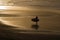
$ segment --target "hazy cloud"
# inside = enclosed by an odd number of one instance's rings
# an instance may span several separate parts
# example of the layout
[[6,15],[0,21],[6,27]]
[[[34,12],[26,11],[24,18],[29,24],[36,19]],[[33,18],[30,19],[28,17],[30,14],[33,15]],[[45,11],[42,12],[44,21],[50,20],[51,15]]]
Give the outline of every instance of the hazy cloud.
[[56,7],[56,8],[60,7],[60,0],[13,0],[12,2],[17,6],[31,6],[31,5],[36,6],[39,5],[37,6],[49,7]]

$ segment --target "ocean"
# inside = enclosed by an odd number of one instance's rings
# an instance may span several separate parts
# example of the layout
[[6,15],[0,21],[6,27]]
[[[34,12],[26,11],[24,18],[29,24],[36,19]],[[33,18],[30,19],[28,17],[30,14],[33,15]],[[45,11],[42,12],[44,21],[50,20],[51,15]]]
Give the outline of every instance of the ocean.
[[[40,12],[39,13],[36,13],[35,14],[32,12],[32,13],[27,13],[26,11],[25,13],[12,14],[13,16],[11,16],[11,14],[8,15],[8,14],[6,14],[4,15],[2,14],[2,16],[0,17],[0,20],[3,24],[10,25],[15,27],[18,27],[13,29],[17,29],[17,30],[29,30],[29,31],[35,31],[38,30],[40,32],[41,31],[41,32],[47,32],[48,33],[48,32],[51,32],[51,33],[60,33],[60,15],[58,13],[53,13],[53,12],[46,12],[44,13],[44,11],[40,13]],[[38,17],[39,20],[38,23],[36,24],[37,23],[32,21],[33,18],[36,18],[36,16]],[[14,16],[14,15],[17,15],[17,16]],[[10,16],[9,16],[10,15]],[[36,26],[37,25],[37,26]]]

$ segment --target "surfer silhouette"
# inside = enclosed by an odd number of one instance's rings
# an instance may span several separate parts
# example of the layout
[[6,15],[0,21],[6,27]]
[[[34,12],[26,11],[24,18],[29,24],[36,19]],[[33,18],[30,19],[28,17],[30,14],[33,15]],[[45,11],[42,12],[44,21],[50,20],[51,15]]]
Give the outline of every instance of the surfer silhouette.
[[38,22],[39,20],[37,15],[36,17],[31,20],[34,22],[36,22],[36,24],[33,24],[32,27],[33,28],[37,30],[39,27]]
[[32,19],[32,21],[37,23],[39,20],[37,15],[36,17]]

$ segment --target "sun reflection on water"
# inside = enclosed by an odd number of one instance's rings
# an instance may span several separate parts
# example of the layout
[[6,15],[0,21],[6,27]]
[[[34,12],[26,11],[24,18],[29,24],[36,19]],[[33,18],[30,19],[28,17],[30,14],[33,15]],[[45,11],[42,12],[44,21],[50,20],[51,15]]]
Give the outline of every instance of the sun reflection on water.
[[7,7],[5,6],[0,6],[0,10],[7,9]]

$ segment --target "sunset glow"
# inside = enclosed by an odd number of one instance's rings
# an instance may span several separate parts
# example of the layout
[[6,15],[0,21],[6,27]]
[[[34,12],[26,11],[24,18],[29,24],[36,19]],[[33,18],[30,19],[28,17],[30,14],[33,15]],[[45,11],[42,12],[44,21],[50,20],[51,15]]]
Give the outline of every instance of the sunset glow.
[[6,9],[8,8],[5,6],[0,6],[0,8],[1,10]]

